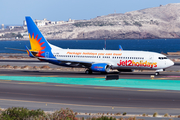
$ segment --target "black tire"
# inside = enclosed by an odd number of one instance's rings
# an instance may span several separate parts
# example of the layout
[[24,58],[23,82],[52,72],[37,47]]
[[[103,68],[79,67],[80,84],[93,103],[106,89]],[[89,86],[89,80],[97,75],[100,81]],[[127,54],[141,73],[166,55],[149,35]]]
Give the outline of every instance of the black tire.
[[92,74],[92,71],[90,70],[86,70],[85,73],[88,74]]
[[158,76],[159,74],[159,72],[156,72],[155,75]]
[[89,74],[89,70],[86,70],[85,73],[88,74]]

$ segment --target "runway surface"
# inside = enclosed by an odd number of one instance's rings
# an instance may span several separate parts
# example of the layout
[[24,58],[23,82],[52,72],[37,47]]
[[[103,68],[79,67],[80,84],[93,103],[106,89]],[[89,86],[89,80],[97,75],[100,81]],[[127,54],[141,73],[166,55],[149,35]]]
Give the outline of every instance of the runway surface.
[[136,89],[124,88],[120,88],[89,86],[67,85],[61,84],[39,83],[20,82],[8,81],[4,81],[0,80],[0,107],[2,108],[13,107],[11,106],[27,107],[30,109],[36,109],[40,108],[46,110],[56,110],[62,108],[66,108],[68,107],[72,109],[77,112],[84,112],[82,113],[88,112],[92,113],[101,112],[101,113],[106,112],[110,112],[115,113],[119,112],[121,113],[126,112],[129,114],[141,114],[143,113],[152,114],[157,111],[159,114],[163,114],[167,113],[171,114],[179,114],[180,110],[180,103],[179,105],[180,99],[180,91],[153,90]]
[[[172,115],[179,115],[180,111],[180,91],[176,91],[152,89],[147,89],[119,87],[105,87],[99,86],[77,85],[72,85],[56,83],[38,82],[10,81],[12,80],[0,80],[0,107],[3,108],[11,107],[13,106],[26,107],[30,109],[36,109],[40,108],[46,110],[56,110],[62,108],[70,108],[77,112],[90,113],[94,113],[98,112],[105,113],[109,112],[116,113],[120,112],[121,113],[126,112],[129,114],[144,114],[142,113],[152,114],[156,112],[163,115],[163,114],[168,113]],[[66,77],[85,78],[83,77],[92,78],[104,78],[105,74],[96,73],[91,75],[84,74],[84,71],[79,72],[75,71],[66,72],[60,71],[38,70],[20,70],[0,69],[0,76],[15,76],[54,77]],[[132,73],[123,73],[119,74],[119,77],[125,79],[149,79],[155,72],[134,72]],[[180,72],[162,72],[159,76],[155,76],[155,80],[165,80],[169,79],[174,80],[180,80]],[[10,64],[14,65],[21,64],[21,60],[18,62],[13,60],[9,62],[0,60],[0,65],[5,64]],[[33,63],[32,65],[38,64],[36,61],[30,62],[24,61],[23,65]],[[117,74],[115,71],[109,74]],[[179,68],[179,65],[175,66]],[[42,62],[39,63],[42,64]]]

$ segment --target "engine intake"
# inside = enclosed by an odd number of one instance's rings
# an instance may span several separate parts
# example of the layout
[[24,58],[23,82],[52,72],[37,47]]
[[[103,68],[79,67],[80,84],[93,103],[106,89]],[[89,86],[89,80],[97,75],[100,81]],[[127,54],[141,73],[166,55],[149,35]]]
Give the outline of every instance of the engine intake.
[[110,70],[110,66],[108,64],[104,63],[97,63],[99,64],[94,64],[91,66],[91,70],[94,72],[109,72]]

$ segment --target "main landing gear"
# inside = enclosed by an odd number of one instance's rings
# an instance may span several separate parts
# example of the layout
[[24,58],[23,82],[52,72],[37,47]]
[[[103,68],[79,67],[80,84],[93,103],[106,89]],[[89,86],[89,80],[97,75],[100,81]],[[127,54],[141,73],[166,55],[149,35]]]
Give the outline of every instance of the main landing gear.
[[155,74],[156,76],[160,74],[159,72],[165,71],[165,69],[158,69],[160,70],[156,70]]
[[92,74],[92,70],[86,70],[85,73],[88,74]]
[[158,76],[159,74],[159,72],[156,72],[155,75]]

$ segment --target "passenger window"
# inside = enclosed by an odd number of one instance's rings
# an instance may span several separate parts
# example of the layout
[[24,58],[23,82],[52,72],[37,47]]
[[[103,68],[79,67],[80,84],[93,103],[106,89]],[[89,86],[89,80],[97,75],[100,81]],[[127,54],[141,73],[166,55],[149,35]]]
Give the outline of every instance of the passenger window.
[[167,57],[160,57],[157,59],[164,60],[162,59],[167,59]]

